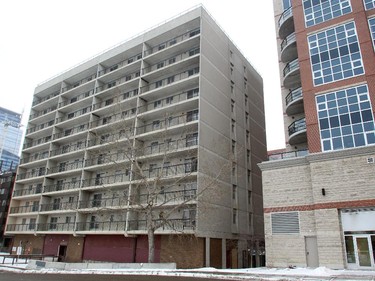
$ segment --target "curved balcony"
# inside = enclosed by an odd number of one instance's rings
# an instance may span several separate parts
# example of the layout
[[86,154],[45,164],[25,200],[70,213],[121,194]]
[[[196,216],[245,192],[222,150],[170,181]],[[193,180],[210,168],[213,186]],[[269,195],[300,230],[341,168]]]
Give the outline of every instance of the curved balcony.
[[294,31],[294,20],[292,11],[292,7],[290,7],[282,13],[280,17],[278,22],[279,32],[279,37],[283,39],[285,38]]
[[290,145],[294,145],[302,143],[307,142],[306,125],[306,123],[305,118],[300,118],[302,119],[297,120],[290,125],[288,126],[289,140],[290,141],[288,141]]
[[296,33],[291,33],[293,34],[288,35],[282,42],[280,46],[281,54],[281,61],[285,63],[293,60],[297,58],[298,54],[297,53]]
[[298,59],[296,59],[286,64],[285,68],[283,70],[283,75],[284,79],[283,82],[283,86],[288,89],[292,89],[297,87],[301,85],[300,76],[300,68],[299,64]]
[[288,116],[294,115],[300,113],[302,113],[304,110],[303,99],[302,89],[300,86],[299,88],[292,90],[289,93],[286,97],[285,99],[286,105],[286,112]]

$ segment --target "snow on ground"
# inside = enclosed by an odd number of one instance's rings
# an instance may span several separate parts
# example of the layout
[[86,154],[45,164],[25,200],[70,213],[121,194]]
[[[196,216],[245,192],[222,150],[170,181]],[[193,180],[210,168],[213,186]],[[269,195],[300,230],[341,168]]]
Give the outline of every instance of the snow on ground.
[[[175,270],[159,269],[142,269],[138,270],[132,269],[98,269],[66,270],[49,269],[31,270],[26,269],[25,261],[20,259],[12,266],[12,258],[5,258],[4,263],[2,257],[0,257],[0,271],[9,271],[23,273],[45,273],[78,274],[115,274],[134,275],[139,274],[146,275],[175,276],[196,277],[214,279],[255,280],[259,280],[259,276],[264,280],[303,280],[306,278],[318,278],[321,280],[340,279],[340,277],[348,279],[351,276],[356,279],[365,280],[375,280],[375,270],[335,270],[324,267],[320,267],[315,269],[303,268],[256,268],[234,269],[217,269],[209,267],[193,269],[181,269]],[[1,256],[7,253],[0,253]]]

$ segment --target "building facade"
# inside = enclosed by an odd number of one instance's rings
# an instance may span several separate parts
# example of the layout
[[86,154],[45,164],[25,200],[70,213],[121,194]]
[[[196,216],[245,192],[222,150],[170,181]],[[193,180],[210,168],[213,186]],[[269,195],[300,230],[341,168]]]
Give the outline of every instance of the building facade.
[[14,170],[17,166],[19,162],[20,157],[19,156],[23,134],[21,127],[21,114],[14,112],[4,108],[0,107],[0,171]]
[[268,266],[306,266],[310,267],[325,266],[335,268],[375,268],[375,213],[374,172],[375,142],[374,119],[375,97],[375,58],[374,47],[375,0],[330,0],[326,1],[296,0],[274,0],[274,10],[277,35],[286,142],[286,152],[270,156],[268,161],[261,164],[263,180],[266,248]]
[[262,80],[260,76],[205,10],[199,6],[72,69],[40,85],[36,88],[21,159],[7,223],[7,234],[14,236],[14,245],[22,247],[24,253],[58,254],[60,259],[72,262],[81,261],[147,262],[147,231],[152,223],[164,222],[155,232],[155,262],[177,262],[177,267],[239,267],[260,264],[263,241],[263,216],[261,174],[256,164],[266,159],[266,151]]

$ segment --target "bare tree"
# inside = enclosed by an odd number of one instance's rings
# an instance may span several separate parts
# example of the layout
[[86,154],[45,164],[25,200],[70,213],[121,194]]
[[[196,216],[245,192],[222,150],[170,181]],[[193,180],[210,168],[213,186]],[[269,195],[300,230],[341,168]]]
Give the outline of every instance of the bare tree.
[[[146,102],[142,105],[138,104],[136,108],[126,109],[119,102],[115,105],[116,110],[112,111],[112,115],[96,119],[98,129],[93,133],[92,142],[101,144],[95,152],[91,152],[91,161],[110,166],[115,166],[117,170],[128,176],[129,186],[125,195],[118,203],[127,211],[126,218],[125,232],[142,229],[146,231],[148,239],[148,262],[154,262],[155,254],[155,234],[158,230],[167,229],[172,232],[178,234],[195,228],[195,206],[203,193],[217,185],[219,177],[231,168],[222,164],[216,173],[205,176],[197,188],[197,178],[198,166],[197,153],[198,135],[196,122],[198,115],[197,111],[182,113],[169,107],[168,111],[154,119],[143,119],[142,112],[146,111],[150,104]],[[176,212],[182,208],[186,208],[188,213],[185,219],[176,219]],[[164,103],[169,98],[168,105],[172,103],[170,96],[160,101],[153,101],[152,107]],[[104,211],[110,207],[97,204],[98,211]],[[108,129],[100,130],[99,126],[109,123]],[[148,133],[153,134],[143,139],[137,136]],[[183,158],[185,163],[179,164],[175,163],[178,158]],[[115,153],[107,153],[108,147],[117,152]],[[126,113],[130,111],[133,115],[126,119]],[[99,183],[105,186],[109,182]],[[179,99],[187,98],[185,92],[185,97],[179,97]],[[120,97],[115,100],[120,101]]]

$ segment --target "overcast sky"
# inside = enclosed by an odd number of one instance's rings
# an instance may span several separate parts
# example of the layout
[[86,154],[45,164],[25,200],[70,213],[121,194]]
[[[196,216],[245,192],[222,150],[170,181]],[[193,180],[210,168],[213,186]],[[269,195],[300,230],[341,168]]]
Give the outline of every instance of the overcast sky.
[[229,1],[209,0],[160,0],[156,1],[108,0],[103,1],[89,0],[0,0],[0,18],[1,32],[0,57],[1,65],[0,69],[1,93],[0,106],[21,113],[25,108],[23,124],[27,125],[27,120],[35,87],[40,83],[89,58],[139,33],[171,18],[201,3],[217,22],[263,77],[265,100],[268,150],[285,147],[284,139],[279,77],[272,4],[272,0],[233,0]]

